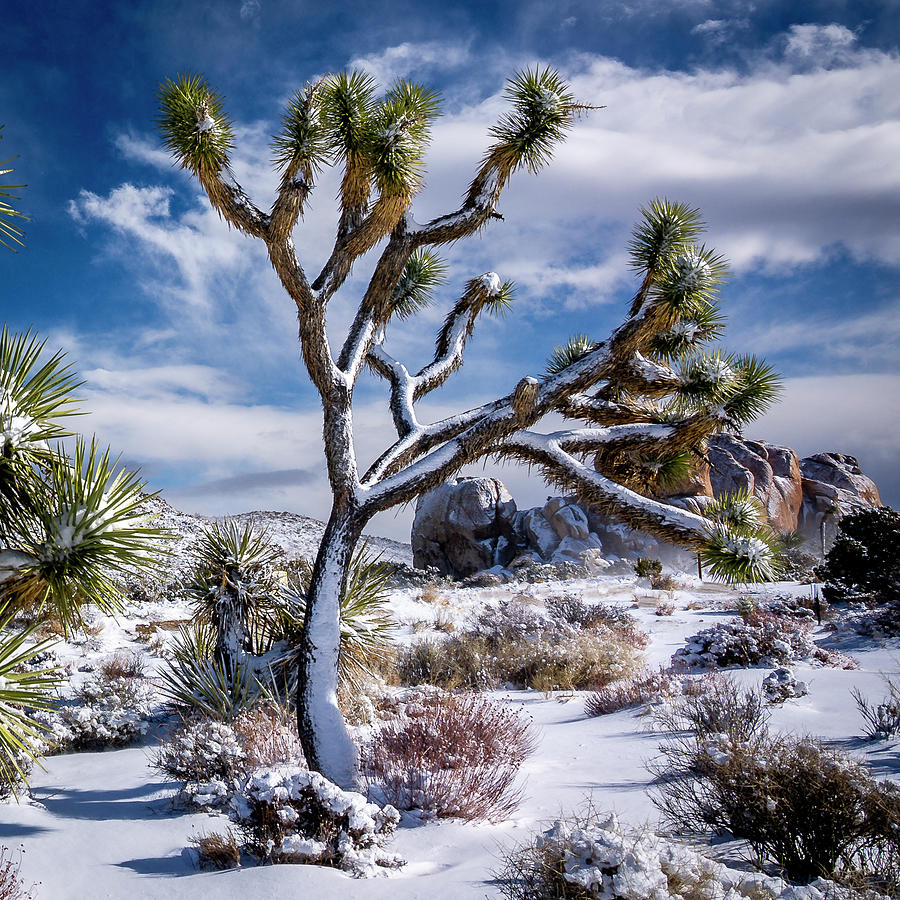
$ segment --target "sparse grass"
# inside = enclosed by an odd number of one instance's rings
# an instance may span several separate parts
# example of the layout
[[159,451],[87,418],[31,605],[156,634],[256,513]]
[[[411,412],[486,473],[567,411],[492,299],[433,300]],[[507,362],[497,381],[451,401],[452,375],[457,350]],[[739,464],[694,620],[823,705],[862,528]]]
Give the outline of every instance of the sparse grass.
[[665,600],[658,600],[655,610],[655,615],[662,617],[667,616],[671,616],[674,614],[676,607],[674,602]]
[[671,670],[662,668],[637,673],[631,677],[612,683],[589,694],[585,700],[585,712],[590,716],[606,715],[623,709],[636,707],[662,699],[677,696],[682,692],[682,680],[673,674]]
[[883,676],[888,689],[888,694],[879,704],[870,704],[858,688],[852,688],[851,693],[864,722],[864,730],[867,737],[873,740],[887,740],[892,737],[900,735],[900,687],[888,677]]
[[145,673],[145,664],[141,655],[132,651],[120,650],[102,663],[99,669],[100,676],[109,681],[119,678],[142,678]]
[[663,590],[670,591],[676,589],[678,585],[677,581],[672,575],[665,573],[666,574],[650,575],[650,587],[655,590]]
[[240,867],[241,861],[241,851],[234,834],[230,828],[226,828],[225,832],[200,833],[188,838],[188,842],[196,847],[201,868],[223,870]]

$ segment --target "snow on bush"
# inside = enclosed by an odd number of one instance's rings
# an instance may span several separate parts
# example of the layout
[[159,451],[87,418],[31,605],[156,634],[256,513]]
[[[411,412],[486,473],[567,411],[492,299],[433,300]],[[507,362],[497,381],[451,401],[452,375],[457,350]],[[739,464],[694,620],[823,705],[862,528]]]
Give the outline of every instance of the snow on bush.
[[610,684],[592,692],[584,699],[585,713],[590,716],[604,715],[624,709],[660,702],[665,699],[680,695],[684,691],[683,677],[678,677],[669,669],[660,668],[656,670],[645,670],[625,679]]
[[652,834],[624,828],[614,814],[591,815],[557,822],[529,845],[509,853],[497,875],[502,894],[510,900],[549,900],[561,897],[608,900],[666,900],[670,898],[701,900],[848,900],[859,897],[857,893],[820,878],[805,886],[792,885],[779,878],[729,868],[704,856],[695,850]]
[[535,734],[531,721],[515,710],[478,695],[451,694],[439,691],[420,691],[410,694],[396,717],[386,722],[375,734],[365,751],[362,767],[371,787],[400,809],[418,809],[432,816],[497,821],[507,817],[518,805],[520,797],[514,786],[521,763],[535,750]]
[[762,688],[763,694],[768,702],[774,704],[782,703],[787,700],[807,695],[809,691],[808,684],[802,681],[798,681],[789,668],[782,667],[774,670],[763,679]]
[[237,779],[244,774],[245,753],[232,725],[201,718],[187,723],[170,739],[161,743],[152,760],[154,767],[182,783],[178,798],[189,805],[212,808],[227,804],[237,787]]
[[35,718],[47,727],[48,732],[46,740],[51,752],[59,753],[73,750],[94,749],[125,744],[147,732],[154,712],[155,691],[152,685],[141,677],[123,675],[110,678],[101,670],[78,688],[71,700],[65,701],[55,710],[35,713]]
[[819,647],[809,637],[809,625],[806,620],[755,610],[742,619],[719,623],[689,638],[685,646],[673,655],[672,662],[674,666],[715,668],[765,666],[780,667],[801,659],[839,668],[857,668],[856,662],[840,653]]
[[169,739],[161,743],[152,761],[154,767],[182,783],[178,798],[182,803],[207,808],[226,806],[250,770],[289,763],[303,765],[303,753],[290,715],[280,708],[269,705],[261,705],[238,715],[233,722],[225,723],[205,718],[189,720]]
[[230,816],[245,835],[248,850],[257,857],[274,863],[303,863],[333,866],[358,877],[369,877],[404,864],[398,855],[385,852],[383,845],[399,823],[400,815],[394,807],[370,803],[362,794],[343,790],[318,773],[296,766],[281,766],[273,769],[260,769],[251,773],[231,802]]

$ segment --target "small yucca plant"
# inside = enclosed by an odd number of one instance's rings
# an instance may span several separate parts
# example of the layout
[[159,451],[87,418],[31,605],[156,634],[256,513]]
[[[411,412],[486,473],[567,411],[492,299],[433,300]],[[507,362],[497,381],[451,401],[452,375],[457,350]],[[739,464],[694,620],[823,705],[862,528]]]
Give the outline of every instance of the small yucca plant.
[[[355,552],[350,565],[346,588],[341,599],[341,636],[339,660],[339,675],[342,688],[356,692],[364,681],[393,659],[394,649],[392,634],[394,623],[386,603],[389,582],[395,568],[369,551],[366,544]],[[296,621],[302,625],[306,607],[306,595],[312,568],[305,562],[287,590]]]

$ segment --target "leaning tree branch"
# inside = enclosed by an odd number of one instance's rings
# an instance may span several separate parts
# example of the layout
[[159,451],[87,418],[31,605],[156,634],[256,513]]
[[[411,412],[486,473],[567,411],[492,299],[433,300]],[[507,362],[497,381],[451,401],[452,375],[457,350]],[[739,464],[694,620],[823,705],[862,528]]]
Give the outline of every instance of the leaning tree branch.
[[605,477],[564,450],[556,435],[545,435],[522,431],[508,438],[498,449],[497,453],[502,458],[511,458],[539,467],[548,481],[576,494],[601,512],[623,520],[631,527],[649,531],[675,541],[697,547],[703,546],[708,537],[710,522],[701,516],[645,497]]

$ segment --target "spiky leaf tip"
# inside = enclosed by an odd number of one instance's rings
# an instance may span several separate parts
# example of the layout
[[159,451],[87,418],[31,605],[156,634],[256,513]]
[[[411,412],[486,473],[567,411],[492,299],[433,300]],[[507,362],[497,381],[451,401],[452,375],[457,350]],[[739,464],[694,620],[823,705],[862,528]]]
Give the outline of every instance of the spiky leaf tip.
[[229,154],[234,144],[233,126],[224,112],[223,97],[212,90],[204,77],[198,74],[178,75],[174,81],[166,79],[158,90],[160,112],[157,122],[165,148],[171,152],[181,167],[189,169],[200,177],[216,176],[228,166]]
[[409,199],[421,188],[424,157],[429,141],[431,124],[438,114],[439,98],[436,93],[416,84],[399,80],[374,110],[365,140],[367,160],[380,193]]
[[323,82],[319,99],[323,126],[324,124],[329,147],[341,162],[363,153],[370,118],[375,107],[376,82],[373,77],[359,70],[331,74]]
[[585,334],[579,333],[570,337],[565,344],[554,347],[553,351],[545,366],[545,374],[550,375],[556,375],[582,359],[599,346]]
[[666,198],[656,198],[646,207],[641,207],[641,220],[635,227],[628,248],[633,268],[654,275],[658,274],[666,264],[694,243],[705,228],[699,209],[693,208],[687,204],[670,201]]
[[277,168],[284,171],[288,177],[300,176],[309,182],[329,157],[329,143],[327,130],[322,121],[320,100],[323,81],[319,80],[296,92],[289,101],[282,119],[281,131],[272,140],[274,160]]
[[513,107],[489,131],[494,141],[486,157],[498,163],[507,173],[523,167],[534,174],[551,159],[554,148],[564,137],[580,113],[593,107],[576,101],[565,80],[553,69],[547,67],[542,70],[537,68],[520,72],[508,80],[504,95]]
[[667,311],[669,320],[673,324],[685,319],[700,317],[706,314],[707,310],[715,308],[720,286],[726,278],[728,267],[724,259],[705,246],[687,244],[659,262],[653,292],[654,301]]
[[781,395],[783,388],[781,376],[767,363],[752,355],[737,358],[733,365],[734,375],[722,398],[722,410],[728,424],[738,428],[754,420],[764,413]]
[[445,280],[447,268],[445,261],[435,254],[423,248],[419,248],[411,255],[391,296],[389,307],[392,315],[400,319],[406,319],[430,305],[433,299],[434,292]]
[[683,316],[668,329],[657,333],[651,341],[650,350],[654,356],[666,361],[681,359],[700,350],[703,344],[719,339],[724,331],[725,320],[716,306],[706,305],[696,310],[689,316]]
[[708,502],[703,508],[703,515],[710,520],[720,525],[732,528],[753,530],[764,526],[766,522],[766,517],[760,501],[747,491],[725,492]]
[[764,582],[777,580],[784,570],[777,539],[769,529],[737,529],[719,525],[714,527],[708,532],[705,545],[699,553],[701,563],[712,577],[731,584]]
[[[12,192],[26,186],[21,184],[2,184],[0,188],[0,243],[13,252],[17,252],[10,242],[24,247],[22,239],[24,233],[9,220],[20,219],[27,221],[27,217],[6,201],[19,199],[17,195]],[[0,176],[6,176],[15,170],[7,165],[13,161],[14,157],[0,163]],[[2,125],[0,125],[0,138],[2,138]]]

